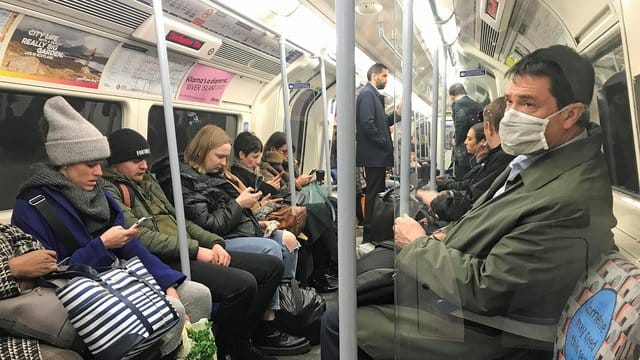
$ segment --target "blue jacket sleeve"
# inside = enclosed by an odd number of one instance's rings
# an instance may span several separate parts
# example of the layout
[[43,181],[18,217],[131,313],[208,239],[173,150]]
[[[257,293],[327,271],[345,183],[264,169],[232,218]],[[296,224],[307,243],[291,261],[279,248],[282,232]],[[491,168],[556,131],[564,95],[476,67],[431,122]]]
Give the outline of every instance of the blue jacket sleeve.
[[[73,253],[64,247],[57,239],[47,221],[35,208],[22,199],[17,199],[14,207],[12,217],[12,223],[33,236],[42,243],[45,248],[56,251],[59,262],[69,257],[67,264],[72,264],[76,263],[89,265],[98,268],[110,265],[115,260],[115,256],[111,252],[107,250],[99,237],[93,238],[82,246],[78,242],[78,247]],[[75,229],[73,225],[65,221],[65,224],[73,234],[79,229]],[[61,221],[66,218],[60,216]]]
[[135,238],[119,251],[122,255],[121,258],[128,259],[137,256],[157,282],[163,291],[175,284],[181,284],[187,277],[182,273],[172,269],[158,258],[147,250],[137,238]]

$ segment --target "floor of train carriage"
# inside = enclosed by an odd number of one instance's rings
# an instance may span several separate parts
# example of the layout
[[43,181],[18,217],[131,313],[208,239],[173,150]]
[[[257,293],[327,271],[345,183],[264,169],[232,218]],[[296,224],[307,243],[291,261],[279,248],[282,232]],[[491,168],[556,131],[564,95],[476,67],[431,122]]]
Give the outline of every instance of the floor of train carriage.
[[[277,356],[278,359],[285,360],[320,360],[320,345],[314,345],[308,353],[300,355],[288,356]],[[321,294],[321,296],[326,300],[327,306],[338,303],[338,292],[331,292],[333,293]],[[356,230],[356,245],[362,244],[362,228],[359,226]],[[330,285],[337,285],[337,280],[329,279]]]

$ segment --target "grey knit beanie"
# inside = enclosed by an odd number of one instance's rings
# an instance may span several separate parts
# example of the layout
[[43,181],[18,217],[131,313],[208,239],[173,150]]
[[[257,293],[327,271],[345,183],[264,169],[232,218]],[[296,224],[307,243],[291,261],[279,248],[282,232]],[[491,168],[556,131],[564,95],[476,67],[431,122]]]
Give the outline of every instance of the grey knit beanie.
[[106,137],[93,125],[68,104],[62,96],[56,96],[46,101],[44,105],[44,115],[49,124],[49,128],[45,145],[47,154],[51,163],[56,166],[71,164],[86,161],[100,160],[108,158],[110,154],[109,145]]

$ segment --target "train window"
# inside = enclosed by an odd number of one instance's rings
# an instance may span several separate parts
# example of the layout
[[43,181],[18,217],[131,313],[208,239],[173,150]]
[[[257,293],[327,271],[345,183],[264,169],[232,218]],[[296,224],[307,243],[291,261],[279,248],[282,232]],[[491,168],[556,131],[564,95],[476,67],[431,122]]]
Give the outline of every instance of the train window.
[[607,160],[613,187],[640,194],[635,150],[629,100],[622,48],[619,43],[616,47],[598,57],[594,62],[594,67],[596,74],[596,93],[600,123],[604,136],[603,148]]
[[[176,130],[176,136],[178,152],[182,153],[191,139],[203,125],[210,124],[216,125],[225,130],[232,140],[236,138],[239,119],[237,115],[224,113],[210,112],[198,110],[180,109],[174,109],[174,118]],[[163,157],[168,154],[168,147],[166,139],[166,133],[163,107],[159,106],[154,106],[149,110],[148,121],[148,134],[147,138],[151,149],[151,154],[150,164]]]
[[[0,91],[0,153],[0,166],[3,170],[0,179],[0,210],[7,210],[12,208],[21,183],[30,175],[29,167],[34,163],[47,160],[44,144],[46,124],[43,114],[43,105],[51,95],[8,92],[10,91]],[[122,108],[121,104],[114,102],[101,101],[65,96],[68,102],[105,135],[109,134],[122,127]]]

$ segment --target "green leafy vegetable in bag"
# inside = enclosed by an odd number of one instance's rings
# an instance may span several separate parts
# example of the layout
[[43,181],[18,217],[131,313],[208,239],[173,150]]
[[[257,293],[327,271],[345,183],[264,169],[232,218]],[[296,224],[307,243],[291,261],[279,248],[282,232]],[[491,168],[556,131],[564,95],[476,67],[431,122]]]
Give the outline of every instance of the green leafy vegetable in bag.
[[187,334],[191,342],[191,348],[186,358],[188,360],[208,360],[213,359],[217,351],[217,348],[215,343],[215,339],[211,330],[212,328],[212,323],[205,319],[201,319],[201,320],[187,327]]

